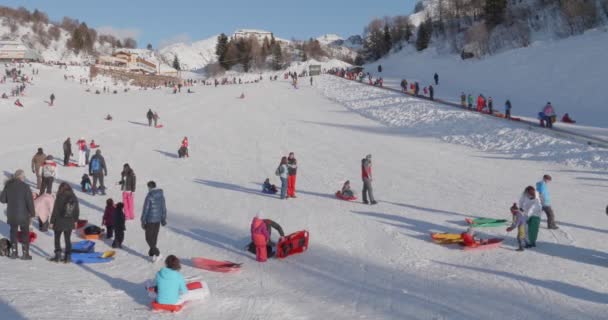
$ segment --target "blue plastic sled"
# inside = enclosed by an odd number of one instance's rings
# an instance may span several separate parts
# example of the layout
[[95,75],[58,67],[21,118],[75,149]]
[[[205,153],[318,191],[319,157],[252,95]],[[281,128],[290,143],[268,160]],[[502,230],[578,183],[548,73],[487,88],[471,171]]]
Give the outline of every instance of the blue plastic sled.
[[72,252],[75,253],[90,253],[94,252],[95,242],[89,240],[86,240],[75,243],[72,244]]
[[103,253],[101,252],[93,252],[91,253],[73,253],[71,257],[73,263],[80,264],[105,263],[111,261],[115,258],[102,258]]

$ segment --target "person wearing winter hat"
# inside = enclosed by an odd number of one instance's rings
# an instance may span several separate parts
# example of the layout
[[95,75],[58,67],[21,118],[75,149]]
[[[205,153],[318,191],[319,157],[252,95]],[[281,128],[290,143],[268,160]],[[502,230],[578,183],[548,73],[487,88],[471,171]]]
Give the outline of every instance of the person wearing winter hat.
[[45,193],[50,194],[52,193],[52,188],[53,182],[57,175],[57,164],[53,159],[53,155],[48,155],[41,169],[42,183],[40,191],[41,195]]
[[[373,206],[377,203],[374,199],[373,193],[372,182],[372,155],[368,154],[365,158],[361,160],[361,166],[363,185],[363,189],[362,193],[363,199],[363,203],[367,204],[371,203]],[[369,202],[367,201],[369,196]]]
[[41,188],[42,182],[42,178],[40,170],[41,166],[42,167],[47,156],[44,153],[42,148],[38,148],[37,152],[33,157],[31,161],[31,165],[32,173],[36,175],[37,181],[37,189],[40,190]]
[[107,170],[105,160],[101,154],[101,150],[99,148],[91,159],[89,163],[89,175],[93,176],[92,195],[95,195],[97,192],[97,181],[100,184],[99,189],[102,195],[105,195],[104,176],[107,176]]
[[161,225],[165,226],[167,222],[166,221],[167,212],[165,198],[162,189],[157,189],[157,184],[153,181],[149,181],[147,185],[149,190],[144,202],[141,218],[141,223],[142,227],[145,231],[145,235],[146,241],[149,246],[148,254],[155,263],[160,257],[160,252],[157,246],[158,233]]
[[22,260],[31,260],[29,253],[29,237],[31,221],[35,216],[35,209],[33,201],[33,196],[30,188],[25,182],[25,174],[23,170],[19,169],[15,173],[13,177],[6,182],[3,190],[0,194],[0,203],[7,204],[6,214],[7,218],[7,222],[10,226],[10,232],[11,252],[8,258],[15,259],[18,257],[18,247],[17,234],[20,230],[22,237],[22,249],[23,253]]

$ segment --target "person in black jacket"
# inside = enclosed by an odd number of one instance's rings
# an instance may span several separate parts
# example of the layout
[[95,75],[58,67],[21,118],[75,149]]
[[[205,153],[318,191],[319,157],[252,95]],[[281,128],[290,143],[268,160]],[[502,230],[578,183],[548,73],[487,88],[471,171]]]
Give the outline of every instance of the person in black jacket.
[[115,238],[112,244],[112,248],[122,248],[122,243],[124,240],[124,232],[126,231],[125,220],[125,214],[123,211],[124,205],[120,201],[116,206],[113,215],[113,227],[115,234]]
[[147,116],[149,126],[152,126],[152,122],[154,115],[154,114],[150,108],[146,115],[146,118]]
[[6,182],[3,190],[0,194],[0,203],[7,204],[6,214],[7,216],[7,222],[10,226],[10,234],[11,252],[8,258],[15,259],[18,257],[17,245],[18,247],[17,234],[20,229],[22,238],[22,260],[31,260],[29,253],[29,236],[31,220],[35,217],[35,212],[32,193],[30,188],[25,182],[25,174],[23,170],[17,170],[12,178]]
[[123,166],[123,170],[121,173],[121,180],[119,183],[121,186],[123,200],[124,210],[124,214],[127,219],[131,220],[135,218],[134,213],[134,194],[136,187],[136,178],[135,174],[133,170],[127,162]]
[[105,193],[104,176],[107,176],[107,170],[105,160],[101,154],[101,150],[97,149],[95,155],[91,159],[89,163],[89,173],[93,178],[92,191],[92,195],[95,195],[97,192],[97,183],[99,180],[99,188],[103,196]]
[[435,73],[434,76],[434,80],[436,85],[438,85],[439,79],[439,77],[437,73]]
[[68,166],[70,158],[73,154],[72,155],[71,143],[71,139],[68,137],[66,141],[63,144],[64,163],[64,166]]
[[430,100],[434,100],[434,89],[432,85],[429,85],[429,90]]
[[50,226],[54,233],[55,256],[49,260],[58,263],[61,259],[61,247],[60,240],[63,233],[65,245],[65,253],[63,261],[65,263],[71,262],[71,238],[72,230],[76,228],[79,217],[79,202],[73,190],[69,184],[65,182],[62,182],[59,187],[56,197],[50,222]]

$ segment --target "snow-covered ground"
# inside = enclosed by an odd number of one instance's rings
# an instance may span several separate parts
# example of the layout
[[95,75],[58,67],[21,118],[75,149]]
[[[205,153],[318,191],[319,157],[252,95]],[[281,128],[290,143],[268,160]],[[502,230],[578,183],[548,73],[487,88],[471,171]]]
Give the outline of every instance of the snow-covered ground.
[[[93,139],[99,144],[108,164],[108,196],[120,198],[118,182],[122,165],[129,162],[137,174],[136,213],[140,213],[147,180],[155,180],[165,192],[169,209],[168,226],[160,231],[159,248],[166,255],[172,253],[184,259],[184,275],[201,277],[210,284],[212,295],[206,302],[189,306],[176,316],[151,313],[144,284],[160,267],[146,261],[147,247],[138,220],[128,222],[124,246],[112,263],[97,265],[56,265],[45,260],[53,250],[52,233],[41,234],[33,247],[34,259],[30,263],[0,258],[0,313],[3,319],[114,319],[118,316],[127,319],[505,319],[605,319],[608,301],[608,243],[603,240],[608,232],[605,192],[608,183],[605,152],[474,114],[453,110],[328,76],[318,77],[314,88],[303,82],[297,91],[286,81],[268,82],[243,86],[198,87],[195,94],[172,95],[168,89],[93,95],[77,82],[63,81],[64,70],[35,65],[41,70],[34,85],[28,89],[24,109],[14,107],[11,100],[0,100],[0,134],[3,138],[0,166],[6,175],[18,168],[28,169],[37,146],[58,157],[65,137]],[[475,216],[509,218],[508,209],[527,185],[534,184],[545,172],[554,176],[551,191],[560,229],[553,232],[542,227],[537,249],[516,253],[514,236],[501,228],[478,230],[482,237],[497,236],[507,238],[501,249],[465,253],[457,247],[440,246],[429,241],[429,231],[460,232],[465,231],[464,218]],[[306,228],[311,233],[310,250],[301,255],[259,264],[243,248],[249,240],[249,222],[258,211],[281,224],[287,233]],[[298,199],[283,201],[260,193],[260,183],[268,176],[277,183],[274,171],[281,156],[293,150],[299,160]],[[360,190],[360,158],[373,153],[375,194],[380,203],[375,206],[337,201],[332,194],[349,178],[355,190]],[[216,274],[192,268],[187,259],[196,255],[245,263],[240,274]],[[105,198],[79,193],[83,217],[100,224]],[[143,124],[148,107],[159,112],[164,129],[152,129]],[[60,179],[78,185],[83,169],[59,167]],[[189,160],[174,157],[183,136],[189,136],[191,147]],[[53,91],[57,97],[55,108],[43,103]],[[0,234],[8,237],[8,226],[0,221]],[[108,249],[108,242],[98,242],[97,250]],[[102,120],[107,112],[115,116],[112,122]],[[11,83],[0,85],[0,92],[12,87]],[[243,90],[247,99],[237,99]]]
[[504,101],[510,99],[513,105],[513,113],[535,118],[538,113],[548,101],[552,103],[560,117],[566,112],[581,124],[604,128],[608,127],[606,101],[606,95],[600,88],[608,79],[608,66],[605,55],[608,48],[608,31],[604,28],[589,31],[584,34],[557,41],[535,41],[530,47],[512,50],[482,59],[461,60],[459,56],[440,55],[431,49],[418,53],[410,46],[402,51],[368,65],[365,70],[377,75],[378,64],[383,66],[382,75],[389,86],[399,87],[399,82],[404,78],[410,81],[419,81],[421,88],[433,83],[433,75],[436,71],[441,79],[435,89],[435,96],[458,102],[462,91],[475,97],[479,94],[493,97],[496,109],[503,110]]

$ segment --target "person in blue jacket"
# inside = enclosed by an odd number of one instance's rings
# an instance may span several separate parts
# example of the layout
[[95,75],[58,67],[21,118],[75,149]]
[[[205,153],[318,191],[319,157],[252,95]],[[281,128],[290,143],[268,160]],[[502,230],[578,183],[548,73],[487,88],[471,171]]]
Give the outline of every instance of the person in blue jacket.
[[185,295],[188,291],[185,280],[179,271],[181,268],[181,264],[178,258],[174,255],[170,255],[166,258],[165,263],[166,267],[161,268],[156,275],[155,282],[157,293],[156,301],[160,304],[173,305],[180,304],[180,296]]
[[552,181],[552,177],[549,175],[544,175],[542,180],[536,184],[536,189],[540,196],[542,207],[542,209],[545,213],[547,217],[548,229],[554,229],[552,230],[558,229],[558,226],[556,225],[554,212],[552,210],[550,194],[547,185]]
[[149,181],[147,185],[149,190],[144,202],[141,218],[142,229],[144,229],[146,241],[150,248],[148,254],[154,262],[159,259],[160,253],[159,249],[157,247],[157,242],[159,230],[161,225],[166,226],[166,218],[167,212],[163,189],[157,189],[155,181]]

